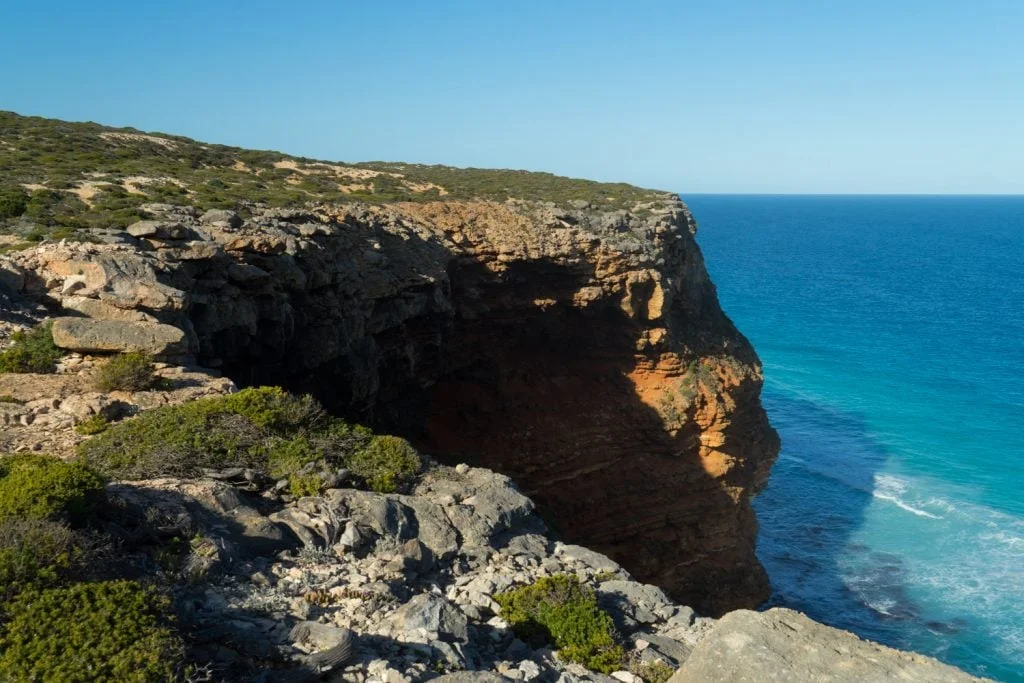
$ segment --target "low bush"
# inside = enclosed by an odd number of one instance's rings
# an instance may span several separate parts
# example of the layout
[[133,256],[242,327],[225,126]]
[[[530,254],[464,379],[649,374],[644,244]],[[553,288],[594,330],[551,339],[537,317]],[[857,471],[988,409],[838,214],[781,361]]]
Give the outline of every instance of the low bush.
[[152,388],[156,380],[152,358],[145,353],[129,352],[112,357],[99,366],[95,372],[93,379],[93,384],[98,391],[142,391]]
[[0,456],[0,521],[13,518],[32,519],[60,519],[75,525],[83,524],[92,518],[98,506],[104,500],[104,483],[101,477],[83,462],[66,462],[50,456],[31,454]]
[[44,324],[28,331],[19,331],[12,334],[13,345],[4,351],[0,353],[0,373],[31,373],[44,374],[56,372],[56,362],[63,356],[63,351],[54,344],[49,324]]
[[[308,396],[296,397],[276,387],[257,387],[226,396],[202,399],[189,403],[157,408],[110,426],[107,430],[79,445],[78,454],[102,473],[113,478],[145,478],[159,476],[194,476],[201,468],[250,467],[276,478],[292,477],[301,474],[338,468],[370,442],[370,431],[327,415],[315,400]],[[317,487],[307,476],[300,485],[304,493]]]
[[67,587],[26,590],[3,605],[3,625],[0,631],[0,681],[60,681],[64,683],[164,683],[175,679],[183,661],[184,644],[174,628],[168,598],[131,580],[73,584]]
[[354,474],[362,478],[372,490],[383,493],[394,492],[414,477],[421,467],[421,461],[418,455],[408,442],[399,437],[383,435],[374,437],[366,447],[354,453],[347,463]]
[[109,425],[108,419],[99,414],[95,414],[77,423],[74,428],[77,433],[88,436],[101,433],[106,430]]
[[594,591],[581,583],[574,575],[556,575],[539,579],[533,584],[496,595],[495,599],[501,607],[501,615],[512,627],[517,636],[527,642],[545,641],[553,645],[563,659],[581,664],[593,670],[606,673],[618,670],[623,663],[624,650],[616,641],[614,626],[611,617],[599,607]]
[[27,207],[28,197],[22,188],[18,187],[11,188],[0,188],[0,219],[13,218],[20,216],[24,213]]
[[76,562],[79,556],[75,532],[62,523],[45,520],[10,518],[0,522],[0,602],[9,599],[16,593],[29,586],[44,586],[56,583]]

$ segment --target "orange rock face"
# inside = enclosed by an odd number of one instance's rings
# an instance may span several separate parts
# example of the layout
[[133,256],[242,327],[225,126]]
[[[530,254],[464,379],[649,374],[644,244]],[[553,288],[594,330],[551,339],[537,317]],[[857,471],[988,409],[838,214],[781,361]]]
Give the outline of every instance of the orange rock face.
[[509,474],[537,501],[553,526],[568,539],[609,554],[641,579],[662,586],[680,600],[712,615],[761,602],[768,596],[768,581],[753,552],[757,526],[749,499],[765,483],[779,444],[760,404],[761,369],[753,349],[722,313],[693,236],[694,226],[688,212],[678,203],[648,229],[649,248],[636,250],[575,226],[498,230],[464,220],[445,227],[447,236],[466,251],[451,271],[456,317],[440,378],[430,391],[423,446],[448,458],[468,460]]

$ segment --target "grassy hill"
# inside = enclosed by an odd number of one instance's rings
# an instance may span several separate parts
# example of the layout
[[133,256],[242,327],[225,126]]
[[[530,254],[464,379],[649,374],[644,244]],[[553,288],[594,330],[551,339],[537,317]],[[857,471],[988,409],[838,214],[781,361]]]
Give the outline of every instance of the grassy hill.
[[139,219],[138,206],[153,201],[193,205],[201,209],[218,208],[243,209],[252,202],[281,207],[298,206],[311,202],[381,202],[479,198],[503,201],[511,197],[560,203],[583,199],[602,209],[631,208],[634,204],[658,198],[662,193],[625,184],[608,184],[525,171],[476,169],[380,162],[352,164],[320,161],[273,152],[202,143],[183,137],[87,123],[78,123],[0,112],[0,233],[19,234],[34,241],[49,236],[68,237],[85,228],[121,228]]

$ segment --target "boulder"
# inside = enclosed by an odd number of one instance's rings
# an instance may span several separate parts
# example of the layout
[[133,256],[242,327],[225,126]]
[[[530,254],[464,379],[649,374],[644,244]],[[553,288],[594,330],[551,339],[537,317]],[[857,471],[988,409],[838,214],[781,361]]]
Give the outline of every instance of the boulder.
[[143,220],[132,224],[127,228],[127,232],[134,237],[143,237],[161,240],[179,240],[188,238],[192,235],[192,231],[188,228],[180,223],[174,222],[151,220]]
[[81,352],[142,352],[154,355],[173,355],[187,353],[189,349],[185,333],[174,326],[151,322],[112,320],[99,320],[65,317],[55,319],[51,328],[55,345],[61,348]]
[[200,218],[200,222],[205,225],[213,225],[222,226],[234,229],[240,227],[244,221],[233,211],[221,209],[210,209],[203,214]]
[[272,555],[281,551],[294,549],[298,544],[294,536],[284,527],[271,520],[245,501],[236,488],[217,481],[162,478],[143,481],[114,483],[108,487],[109,496],[121,505],[127,516],[126,520],[145,520],[146,524],[190,534],[197,533],[216,540],[228,560],[243,559]]
[[852,683],[895,680],[925,683],[962,683],[981,680],[931,658],[913,653],[900,651],[857,638],[854,634],[822,625],[795,611],[775,608],[762,613],[740,610],[726,614],[706,637],[698,643],[681,669],[670,679],[669,683],[707,683],[715,681],[728,681],[736,683],[758,683],[769,681],[792,683],[819,682]]
[[431,593],[418,594],[395,612],[389,619],[392,633],[402,641],[433,643],[437,641],[452,643],[466,643],[469,639],[467,617],[458,607],[442,596]]
[[611,614],[620,628],[629,629],[633,628],[638,624],[652,624],[672,617],[677,609],[674,604],[659,587],[632,581],[612,580],[602,582],[598,587],[598,599],[601,606]]
[[134,322],[156,322],[155,318],[141,311],[119,308],[111,304],[91,298],[79,296],[64,296],[61,301],[62,308],[82,314],[86,317],[98,320],[108,320]]

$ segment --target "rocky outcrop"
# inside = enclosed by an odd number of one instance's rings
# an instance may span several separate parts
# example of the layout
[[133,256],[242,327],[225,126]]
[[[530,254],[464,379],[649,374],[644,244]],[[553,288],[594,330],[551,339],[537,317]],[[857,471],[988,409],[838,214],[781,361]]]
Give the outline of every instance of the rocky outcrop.
[[[344,681],[350,683],[410,683],[414,681],[536,681],[540,683],[645,683],[677,670],[673,681],[700,683],[727,681],[899,681],[956,683],[979,680],[929,658],[887,648],[819,624],[792,610],[734,611],[716,621],[672,600],[658,587],[637,581],[612,559],[588,549],[555,541],[534,511],[534,506],[505,476],[480,468],[430,465],[410,493],[400,495],[341,488],[287,502],[244,483],[245,491],[216,479],[164,479],[114,484],[107,488],[129,530],[132,519],[145,520],[144,528],[189,535],[191,551],[179,571],[188,581],[177,588],[195,654],[219,680]],[[503,617],[496,595],[547,576],[570,574],[596,592],[599,606],[610,614],[625,654],[619,670],[605,676],[568,661],[543,643],[520,640]]]
[[102,392],[96,391],[91,379],[97,365],[96,358],[70,353],[60,361],[57,373],[44,375],[0,373],[0,427],[0,453],[32,451],[61,456],[72,456],[76,445],[86,437],[72,429],[78,424],[97,416],[113,421],[154,407],[185,402],[208,396],[222,395],[235,390],[235,386],[230,380],[207,372],[160,364],[156,374],[165,386],[164,390]]
[[140,349],[217,368],[239,384],[266,383],[311,392],[336,412],[406,436],[440,459],[468,461],[512,475],[568,542],[578,542],[604,552],[645,580],[709,614],[757,604],[768,595],[768,582],[754,555],[756,521],[748,501],[765,481],[779,445],[759,403],[761,370],[754,352],[721,311],[694,238],[695,222],[678,198],[668,196],[624,211],[600,212],[581,201],[568,208],[534,202],[448,201],[375,206],[323,206],[305,210],[251,210],[246,218],[225,210],[201,216],[191,207],[146,206],[150,219],[123,231],[95,231],[104,244],[48,244],[0,260],[0,269],[22,299],[64,319],[57,324],[62,347],[95,350]]
[[908,652],[899,651],[861,639],[850,633],[822,625],[797,612],[776,608],[763,613],[739,610],[724,616],[693,650],[683,667],[671,678],[669,683],[704,683],[710,681],[728,681],[738,683],[756,683],[771,681],[799,683],[808,682],[860,683],[866,681],[927,681],[931,683],[965,683],[982,680],[930,658]]

